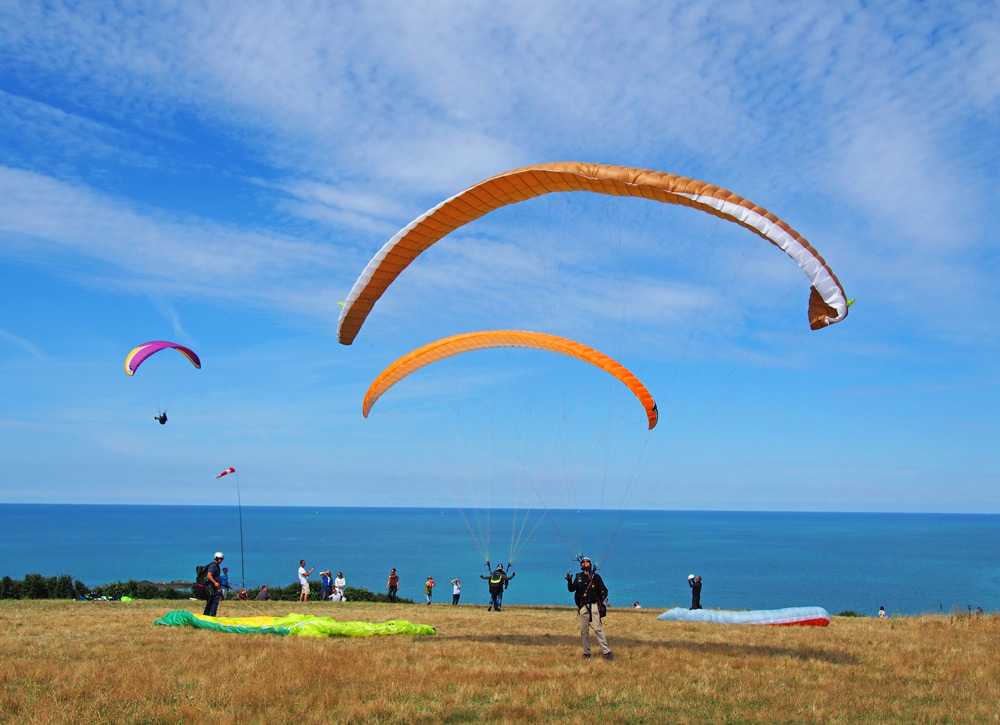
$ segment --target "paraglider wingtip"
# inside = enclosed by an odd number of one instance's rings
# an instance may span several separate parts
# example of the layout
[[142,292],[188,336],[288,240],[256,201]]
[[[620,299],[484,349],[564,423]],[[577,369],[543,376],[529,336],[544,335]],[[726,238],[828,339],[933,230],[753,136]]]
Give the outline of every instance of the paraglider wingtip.
[[856,298],[855,298],[848,301],[847,302],[847,307],[849,308],[853,305],[856,300]]

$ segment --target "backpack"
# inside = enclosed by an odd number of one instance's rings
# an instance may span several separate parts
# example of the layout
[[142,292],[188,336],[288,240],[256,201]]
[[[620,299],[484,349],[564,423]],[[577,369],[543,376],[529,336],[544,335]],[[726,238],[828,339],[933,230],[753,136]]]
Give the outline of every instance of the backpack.
[[503,591],[504,577],[502,572],[493,571],[488,581],[490,594],[494,594]]
[[192,594],[198,599],[207,601],[211,598],[208,586],[207,575],[208,565],[196,566],[196,577],[195,582],[192,586]]

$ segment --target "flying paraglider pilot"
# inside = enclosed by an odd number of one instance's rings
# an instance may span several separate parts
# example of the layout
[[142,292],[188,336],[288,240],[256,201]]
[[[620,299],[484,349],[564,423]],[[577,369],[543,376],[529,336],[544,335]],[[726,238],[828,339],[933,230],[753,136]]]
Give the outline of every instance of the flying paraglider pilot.
[[156,420],[162,425],[166,423],[168,418],[165,411],[159,414],[158,416],[154,416],[154,420]]

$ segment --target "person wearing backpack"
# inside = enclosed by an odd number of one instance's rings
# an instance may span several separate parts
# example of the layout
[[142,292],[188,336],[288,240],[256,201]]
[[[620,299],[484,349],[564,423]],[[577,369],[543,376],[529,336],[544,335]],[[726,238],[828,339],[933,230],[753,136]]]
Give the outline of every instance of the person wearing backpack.
[[221,563],[224,559],[223,552],[216,552],[213,561],[207,565],[205,572],[205,588],[207,599],[204,615],[213,617],[217,616],[218,606],[222,596],[221,571]]
[[489,591],[491,598],[487,611],[501,611],[503,593],[509,582],[516,574],[507,575],[504,570],[502,564],[498,564],[489,576],[481,575],[481,579],[488,580],[489,584]]
[[589,630],[593,629],[605,659],[610,660],[614,659],[602,627],[602,619],[606,612],[605,602],[609,593],[601,576],[593,571],[592,561],[586,556],[580,560],[581,571],[573,579],[568,571],[565,577],[569,591],[574,593],[574,598],[578,613],[584,659],[591,657]]

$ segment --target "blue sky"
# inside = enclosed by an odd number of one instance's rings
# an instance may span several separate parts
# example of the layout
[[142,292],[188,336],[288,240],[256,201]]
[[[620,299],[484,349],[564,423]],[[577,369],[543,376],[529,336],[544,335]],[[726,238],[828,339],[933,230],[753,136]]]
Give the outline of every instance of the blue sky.
[[[213,478],[228,465],[239,470],[244,504],[449,506],[500,505],[777,510],[999,512],[998,337],[991,312],[1000,306],[995,214],[1000,186],[1000,8],[990,3],[771,3],[534,3],[161,3],[143,5],[13,2],[0,5],[0,448],[0,500],[9,502],[230,503],[233,492]],[[452,194],[506,169],[550,161],[585,161],[655,169],[697,178],[733,190],[784,218],[822,253],[856,303],[844,323],[813,333],[805,321],[808,284],[789,259],[744,230],[687,209],[573,193],[499,211],[451,235],[422,256],[389,290],[351,347],[336,343],[338,306],[372,255],[401,227]],[[658,401],[662,423],[646,433],[641,407],[587,366],[537,353],[502,352],[463,356],[401,383],[363,419],[360,404],[370,381],[400,354],[446,334],[504,327],[561,334],[600,349],[635,371]],[[128,350],[153,338],[175,340],[200,352],[202,371],[162,354],[129,379],[122,368]],[[165,427],[151,419],[163,403],[171,415]]]

